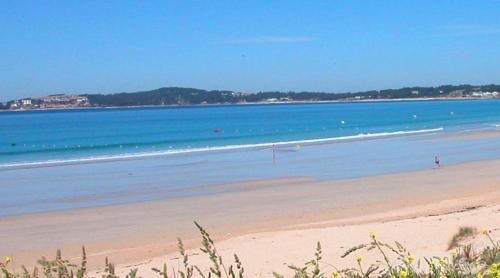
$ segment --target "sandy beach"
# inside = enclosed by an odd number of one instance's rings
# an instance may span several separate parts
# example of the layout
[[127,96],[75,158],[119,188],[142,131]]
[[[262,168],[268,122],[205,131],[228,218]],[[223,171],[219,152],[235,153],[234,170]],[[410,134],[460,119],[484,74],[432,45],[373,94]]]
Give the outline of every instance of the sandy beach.
[[323,181],[308,177],[295,177],[230,184],[212,185],[218,187],[242,187],[242,191],[121,205],[4,217],[0,218],[0,245],[2,254],[11,255],[15,258],[14,268],[23,264],[32,265],[41,255],[53,256],[58,246],[68,258],[78,260],[82,244],[87,248],[90,269],[98,270],[106,256],[119,265],[118,270],[123,271],[138,264],[142,269],[149,269],[165,259],[176,266],[176,237],[182,237],[190,253],[198,253],[199,237],[192,222],[197,221],[207,229],[216,241],[223,254],[238,253],[245,262],[248,273],[258,276],[267,277],[271,270],[282,271],[286,270],[285,262],[296,263],[300,259],[309,258],[314,250],[314,242],[320,240],[329,251],[324,257],[336,262],[335,258],[345,248],[366,241],[368,231],[376,230],[382,238],[399,240],[418,255],[425,255],[431,252],[445,252],[447,242],[461,225],[475,226],[479,229],[488,228],[497,233],[500,226],[500,217],[495,216],[498,212],[500,200],[500,177],[498,173],[500,160],[464,163],[437,169],[335,181]]
[[499,1],[391,1],[49,1],[2,1],[0,64],[3,79],[0,88],[0,278],[260,278],[500,278],[500,72],[499,63],[500,25],[498,21]]
[[[382,220],[394,214],[378,214],[371,217],[349,219],[354,222],[362,222],[366,224],[344,224],[329,222],[334,226],[323,226],[327,223],[320,223],[321,228],[304,228],[300,226],[290,227],[286,230],[248,234],[217,242],[218,251],[228,264],[233,264],[233,255],[237,254],[243,263],[248,277],[272,277],[273,271],[282,274],[286,277],[291,277],[292,273],[288,265],[303,266],[308,259],[312,259],[317,242],[321,242],[323,253],[323,259],[322,272],[331,273],[338,269],[348,268],[356,265],[356,256],[362,256],[365,267],[381,259],[380,253],[361,251],[342,259],[341,257],[349,248],[370,242],[369,234],[373,232],[377,235],[378,240],[395,246],[396,241],[403,244],[412,254],[424,264],[424,258],[430,258],[435,256],[450,257],[453,251],[448,249],[448,243],[461,227],[471,227],[476,229],[474,236],[464,241],[463,244],[472,244],[477,251],[491,244],[481,232],[485,229],[492,229],[491,237],[500,238],[500,205],[493,206],[477,207],[434,215],[430,215],[399,220]],[[117,273],[124,276],[132,269],[136,268],[146,277],[152,276],[151,268],[160,268],[165,263],[177,269],[182,265],[182,259],[178,253],[170,253],[166,255],[130,264],[123,264],[118,266]],[[186,251],[191,262],[206,271],[211,265],[209,259],[197,247]],[[99,276],[102,271],[94,271],[92,275]],[[412,213],[405,210],[393,212]]]

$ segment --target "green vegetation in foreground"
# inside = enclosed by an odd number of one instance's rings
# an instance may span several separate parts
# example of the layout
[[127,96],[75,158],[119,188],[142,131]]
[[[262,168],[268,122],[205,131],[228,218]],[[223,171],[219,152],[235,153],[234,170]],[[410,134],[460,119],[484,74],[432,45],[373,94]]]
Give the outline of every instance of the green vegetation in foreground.
[[[495,242],[490,235],[490,231],[486,230],[482,233],[489,239],[491,245],[476,254],[470,245],[460,245],[461,240],[473,234],[475,229],[468,227],[462,227],[449,244],[458,247],[452,252],[451,259],[447,258],[434,257],[416,261],[414,257],[398,242],[392,245],[379,241],[374,233],[370,233],[370,242],[349,249],[342,257],[347,257],[361,250],[378,253],[381,258],[376,264],[370,265],[363,264],[363,257],[356,256],[356,267],[344,269],[338,269],[322,260],[322,248],[318,241],[313,259],[301,266],[288,265],[294,273],[292,277],[297,278],[316,278],[331,277],[335,278],[346,277],[351,278],[368,277],[409,278],[419,277],[438,278],[455,278],[466,277],[489,278],[500,278],[500,242]],[[169,278],[211,277],[238,278],[246,277],[243,265],[238,256],[234,254],[234,262],[228,265],[219,254],[212,239],[205,229],[197,223],[195,223],[201,234],[202,240],[202,246],[201,250],[211,260],[211,267],[207,270],[202,270],[198,266],[189,264],[189,258],[185,251],[182,241],[178,239],[178,246],[182,260],[182,264],[178,269],[170,268],[166,263],[160,268],[151,269],[158,277]],[[22,277],[27,278],[77,278],[90,277],[87,273],[87,262],[85,248],[82,249],[82,261],[77,265],[63,259],[60,250],[53,261],[42,257],[38,262],[39,267],[30,270],[23,266],[21,273],[14,273],[8,268],[13,258],[7,257],[0,264],[1,277],[10,278]],[[120,278],[115,273],[114,265],[106,259],[102,278]],[[129,278],[141,277],[137,269],[133,269],[124,277]],[[336,271],[327,273],[321,269],[325,266]],[[275,278],[285,277],[280,274],[274,273]],[[389,259],[390,255],[397,258],[393,260]]]

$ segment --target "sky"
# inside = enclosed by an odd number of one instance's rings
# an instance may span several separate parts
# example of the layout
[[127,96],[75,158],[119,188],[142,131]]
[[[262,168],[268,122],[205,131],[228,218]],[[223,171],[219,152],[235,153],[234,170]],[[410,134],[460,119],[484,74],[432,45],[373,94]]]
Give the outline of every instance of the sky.
[[239,1],[129,1],[125,0],[117,1],[27,1],[0,1],[0,101],[57,93],[108,93],[141,91],[169,86],[191,87],[205,89],[223,89],[246,92],[271,91],[312,91],[341,92],[414,86],[432,86],[446,84],[483,84],[500,83],[500,1],[420,0],[352,1],[271,1],[267,0]]

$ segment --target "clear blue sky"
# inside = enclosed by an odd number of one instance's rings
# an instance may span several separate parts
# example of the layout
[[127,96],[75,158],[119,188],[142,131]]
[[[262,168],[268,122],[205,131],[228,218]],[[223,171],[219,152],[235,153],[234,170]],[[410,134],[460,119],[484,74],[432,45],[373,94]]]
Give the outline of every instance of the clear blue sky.
[[29,96],[37,96],[52,93],[108,93],[151,89],[166,86],[182,86],[209,89],[224,89],[253,92],[268,90],[298,90],[338,92],[420,85],[500,83],[500,1],[403,1],[192,1],[0,1],[0,101]]

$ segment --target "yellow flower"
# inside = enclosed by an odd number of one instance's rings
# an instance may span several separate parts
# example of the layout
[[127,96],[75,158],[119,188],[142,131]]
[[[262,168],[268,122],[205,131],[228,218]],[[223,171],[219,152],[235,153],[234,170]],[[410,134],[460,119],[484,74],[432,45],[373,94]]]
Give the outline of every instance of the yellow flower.
[[438,260],[434,258],[435,259],[432,259],[430,263],[432,269],[433,267],[434,269],[437,268],[438,263],[439,265],[439,260]]
[[340,276],[339,272],[336,271],[332,273],[333,278],[339,278]]
[[407,278],[408,273],[404,270],[403,269],[400,273],[400,278]]
[[356,259],[357,262],[360,263],[362,262],[362,257],[360,256],[359,255]]
[[445,267],[447,263],[444,259],[439,259],[439,264],[443,267]]
[[499,276],[500,274],[500,263],[496,263],[494,264],[493,264],[487,269],[487,273],[493,276],[494,275],[495,275]]
[[5,259],[5,263],[8,263],[12,261],[12,257],[10,256],[6,256]]
[[414,262],[414,257],[410,255],[409,255],[407,259],[410,264],[412,264],[413,260]]
[[484,236],[485,235],[488,235],[492,232],[490,230],[486,229],[483,231]]
[[372,232],[369,233],[370,237],[374,240],[376,239],[376,233],[372,231]]
[[457,254],[456,250],[452,250],[451,253],[452,258],[454,258],[458,255]]
[[484,278],[484,276],[480,273],[478,273],[476,277],[477,278]]

